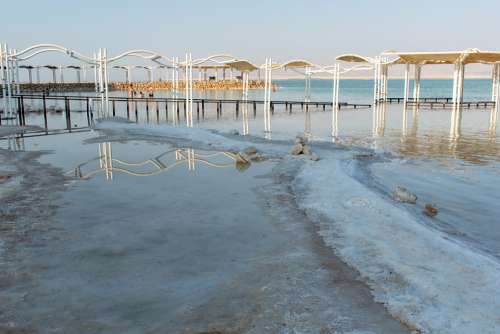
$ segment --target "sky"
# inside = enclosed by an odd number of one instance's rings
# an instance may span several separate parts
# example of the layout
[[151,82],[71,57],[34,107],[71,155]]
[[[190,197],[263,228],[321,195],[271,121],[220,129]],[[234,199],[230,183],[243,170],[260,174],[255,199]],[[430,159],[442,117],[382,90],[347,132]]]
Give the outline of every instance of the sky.
[[[0,41],[18,49],[39,43],[56,43],[89,55],[100,47],[106,47],[111,55],[130,49],[149,49],[165,55],[183,57],[188,50],[196,58],[216,53],[229,53],[237,57],[246,58],[260,64],[267,56],[280,61],[296,58],[307,59],[319,64],[332,64],[337,54],[356,53],[373,56],[385,50],[412,51],[450,50],[473,48],[488,50],[500,50],[500,0],[464,1],[460,0],[378,1],[359,0],[329,1],[325,0],[293,1],[272,0],[234,1],[188,1],[70,0],[25,0],[21,1],[6,1],[2,11],[10,15],[2,15],[3,26]],[[67,62],[62,56],[46,55],[39,62]],[[481,68],[471,70],[486,73],[489,69]]]

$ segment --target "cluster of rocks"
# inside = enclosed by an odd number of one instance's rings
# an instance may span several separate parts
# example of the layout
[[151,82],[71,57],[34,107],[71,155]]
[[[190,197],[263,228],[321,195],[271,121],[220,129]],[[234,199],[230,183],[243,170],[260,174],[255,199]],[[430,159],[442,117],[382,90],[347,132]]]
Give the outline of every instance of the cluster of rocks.
[[294,146],[293,147],[291,151],[292,156],[293,155],[300,155],[302,154],[308,156],[310,160],[317,161],[320,159],[318,155],[311,151],[310,147],[307,145],[306,140],[304,137],[300,135],[296,137]]
[[236,162],[236,168],[241,171],[246,170],[251,164],[251,162],[257,162],[266,160],[265,156],[258,152],[256,148],[252,146],[250,146],[244,150],[239,152],[235,154]]
[[[404,187],[398,186],[392,195],[393,199],[399,202],[405,203],[416,204],[417,200],[417,196]],[[427,203],[429,204],[425,204],[423,213],[424,212],[427,216],[432,217],[436,216],[438,212],[438,210],[434,205]]]

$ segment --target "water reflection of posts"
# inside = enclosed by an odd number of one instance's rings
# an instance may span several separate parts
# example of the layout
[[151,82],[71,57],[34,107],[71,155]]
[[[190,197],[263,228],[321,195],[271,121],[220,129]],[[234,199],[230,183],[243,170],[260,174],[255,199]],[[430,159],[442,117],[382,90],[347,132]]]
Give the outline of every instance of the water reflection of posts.
[[407,135],[408,125],[408,113],[406,101],[403,106],[403,120],[402,131],[402,135],[405,136]]
[[[152,158],[139,162],[128,162],[112,157],[111,143],[107,142],[98,144],[98,157],[89,160],[78,165],[73,169],[65,174],[74,174],[74,176],[83,179],[87,179],[101,172],[105,172],[106,180],[112,180],[114,172],[124,173],[133,176],[151,176],[159,174],[168,170],[178,165],[187,164],[189,172],[195,170],[195,164],[198,162],[210,167],[219,168],[228,168],[233,167],[240,171],[246,170],[250,166],[250,162],[244,159],[238,154],[224,151],[211,153],[196,153],[194,149],[190,148],[186,149],[172,149],[164,152]],[[99,161],[99,167],[86,173],[82,173],[82,168],[95,161]],[[218,157],[223,157],[231,159],[230,163],[213,162],[209,159]],[[175,161],[170,163],[161,161],[167,156],[173,153],[175,154]],[[146,171],[140,172],[135,169],[144,167]]]
[[494,102],[494,106],[491,111],[490,115],[490,119],[489,128],[490,132],[496,133],[497,122],[498,114],[498,110],[500,107],[500,63],[498,63],[493,65],[492,82],[492,101]]
[[373,105],[373,126],[372,131],[374,136],[378,137],[379,136],[384,136],[385,128],[385,121],[386,103],[382,102],[383,103],[378,103]]
[[338,137],[338,125],[339,103],[339,94],[340,72],[340,65],[335,63],[333,70],[333,78],[332,101],[332,136],[334,140]]
[[271,114],[270,103],[272,83],[272,59],[267,57],[264,67],[265,72],[264,95],[264,131],[267,133],[271,132]]
[[243,123],[242,134],[244,135],[248,135],[249,133],[248,106],[248,101],[249,79],[249,72],[245,70],[242,74],[243,79],[242,100],[243,100],[242,107],[242,117]]
[[306,138],[308,138],[312,137],[311,124],[311,112],[307,110],[304,113],[305,117],[304,134]]
[[112,156],[111,143],[110,142],[106,142],[104,143],[100,143],[98,148],[100,168],[104,170],[105,171],[106,179],[108,180],[112,180],[113,178],[113,161]]

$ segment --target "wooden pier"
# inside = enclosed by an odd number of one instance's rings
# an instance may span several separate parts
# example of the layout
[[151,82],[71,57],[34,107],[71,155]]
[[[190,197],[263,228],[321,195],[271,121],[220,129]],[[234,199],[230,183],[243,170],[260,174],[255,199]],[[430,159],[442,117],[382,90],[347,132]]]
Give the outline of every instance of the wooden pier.
[[[26,125],[26,112],[43,112],[44,126],[45,130],[49,128],[49,112],[48,101],[57,101],[64,102],[63,110],[55,110],[64,113],[66,120],[66,129],[72,130],[71,116],[72,112],[86,112],[87,127],[92,124],[94,117],[93,102],[100,102],[100,97],[87,96],[67,95],[22,94],[12,96],[16,102],[19,125]],[[179,120],[181,112],[186,113],[186,98],[138,97],[109,97],[110,107],[110,116],[118,116],[120,110],[125,110],[125,115],[123,111],[119,114],[130,119],[133,114],[137,120],[138,115],[145,112],[148,118],[150,112],[154,112],[158,115],[161,109],[168,117],[169,107],[175,109],[170,112],[176,112]],[[194,107],[198,119],[205,118],[205,112],[215,109],[217,118],[221,117],[224,110],[231,108],[238,117],[243,105],[246,104],[248,112],[257,117],[257,106],[265,103],[261,100],[217,99],[198,98],[193,100]],[[327,107],[331,109],[333,102],[276,100],[270,102],[272,114],[277,106],[282,106],[290,114],[296,110],[301,111],[326,111]],[[372,104],[363,104],[340,102],[339,108],[357,109],[362,108],[370,108]],[[27,111],[25,105],[27,100],[41,102],[40,109]],[[71,108],[72,102],[81,102],[84,110],[75,110]],[[0,126],[3,120],[0,116]]]
[[[452,97],[426,97],[424,98],[420,98],[417,100],[413,98],[408,98],[407,105],[412,106],[416,106],[420,108],[433,109],[449,109],[454,106]],[[464,101],[460,103],[460,104],[463,109],[472,109],[491,108],[495,106],[495,101]],[[404,103],[404,97],[387,97],[385,100],[386,103],[391,104],[399,104]],[[380,102],[384,102],[381,99]]]

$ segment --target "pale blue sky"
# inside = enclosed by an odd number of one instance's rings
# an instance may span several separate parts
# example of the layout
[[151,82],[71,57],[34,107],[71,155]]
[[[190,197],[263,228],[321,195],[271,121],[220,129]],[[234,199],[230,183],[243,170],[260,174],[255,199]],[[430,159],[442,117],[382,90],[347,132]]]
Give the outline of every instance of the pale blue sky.
[[201,57],[214,53],[225,52],[261,63],[267,55],[279,60],[293,58],[306,58],[318,63],[331,63],[337,54],[352,52],[373,55],[388,49],[411,51],[416,50],[449,50],[473,47],[488,50],[500,50],[500,0],[457,1],[446,0],[396,1],[369,1],[365,0],[323,1],[316,0],[302,1],[164,1],[137,1],[59,0],[47,1],[26,0],[4,2],[2,12],[3,29],[0,40],[20,49],[35,43],[48,42],[57,43],[89,54],[98,47],[107,47],[111,55],[132,48],[151,49],[170,56],[183,56],[188,49],[196,57]]

